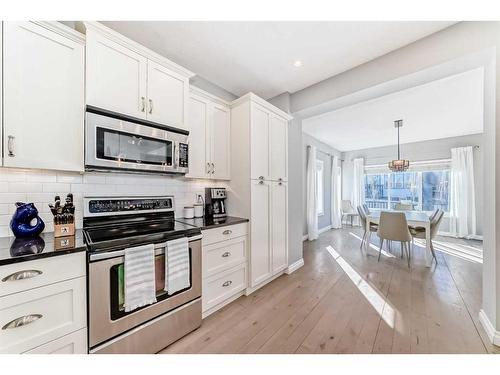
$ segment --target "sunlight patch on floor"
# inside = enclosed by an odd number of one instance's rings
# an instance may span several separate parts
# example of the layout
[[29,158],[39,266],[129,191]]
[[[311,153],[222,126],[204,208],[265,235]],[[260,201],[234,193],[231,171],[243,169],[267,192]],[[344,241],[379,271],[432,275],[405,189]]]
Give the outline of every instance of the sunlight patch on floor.
[[[390,258],[394,258],[396,257],[392,254],[382,249],[381,254],[386,257]],[[369,246],[378,253],[379,251],[379,247],[371,243],[369,243]],[[356,238],[360,241],[362,241],[362,237],[359,236],[352,232],[349,232],[350,235]]]
[[395,318],[395,311],[393,307],[391,307],[384,297],[374,288],[357,272],[352,268],[350,264],[346,262],[344,258],[334,250],[332,246],[327,246],[326,249],[333,258],[344,271],[354,284],[385,322],[392,328],[394,328]]
[[[483,264],[482,254],[481,250],[473,247],[445,241],[437,240],[432,241],[435,250],[469,261]],[[415,239],[415,243],[417,246],[425,248],[425,240],[421,239]]]

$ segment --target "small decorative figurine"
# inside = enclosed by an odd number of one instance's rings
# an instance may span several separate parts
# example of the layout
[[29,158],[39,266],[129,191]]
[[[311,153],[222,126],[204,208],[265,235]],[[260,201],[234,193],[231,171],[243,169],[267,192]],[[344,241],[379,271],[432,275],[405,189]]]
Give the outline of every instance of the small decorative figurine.
[[[45,225],[42,219],[38,215],[38,211],[34,204],[30,203],[16,202],[15,204],[17,208],[14,214],[10,223],[10,227],[12,231],[17,238],[25,238],[38,236],[44,229]],[[32,225],[33,219],[36,219],[36,224]]]

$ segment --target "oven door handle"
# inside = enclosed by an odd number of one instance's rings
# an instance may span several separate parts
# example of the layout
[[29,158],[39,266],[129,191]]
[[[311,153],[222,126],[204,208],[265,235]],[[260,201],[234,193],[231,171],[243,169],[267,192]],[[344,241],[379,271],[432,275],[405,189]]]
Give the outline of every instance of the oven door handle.
[[[90,254],[90,261],[95,261],[108,259],[113,258],[120,257],[125,255],[125,249],[120,250],[102,253]],[[161,243],[156,243],[154,249],[155,247],[155,256],[165,253],[166,241]],[[201,234],[196,236],[188,237],[188,242],[190,242],[203,239]]]

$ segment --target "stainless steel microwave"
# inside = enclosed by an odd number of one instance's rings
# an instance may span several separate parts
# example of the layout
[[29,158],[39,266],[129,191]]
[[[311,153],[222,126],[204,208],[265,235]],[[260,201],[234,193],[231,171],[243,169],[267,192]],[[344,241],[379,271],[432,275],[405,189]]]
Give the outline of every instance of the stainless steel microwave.
[[85,137],[85,170],[99,170],[154,173],[172,173],[187,174],[189,169],[188,150],[188,131],[122,115],[88,106],[86,114]]

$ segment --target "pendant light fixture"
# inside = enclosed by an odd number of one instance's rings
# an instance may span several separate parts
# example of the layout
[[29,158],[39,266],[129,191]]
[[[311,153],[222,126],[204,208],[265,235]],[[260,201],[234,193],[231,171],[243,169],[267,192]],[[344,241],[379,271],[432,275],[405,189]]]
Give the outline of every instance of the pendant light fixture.
[[398,120],[394,121],[394,127],[397,128],[398,138],[397,143],[398,147],[398,151],[397,160],[393,160],[387,164],[389,168],[392,172],[402,172],[406,171],[409,167],[409,160],[402,160],[400,157],[400,141],[399,130],[403,125],[403,120]]

